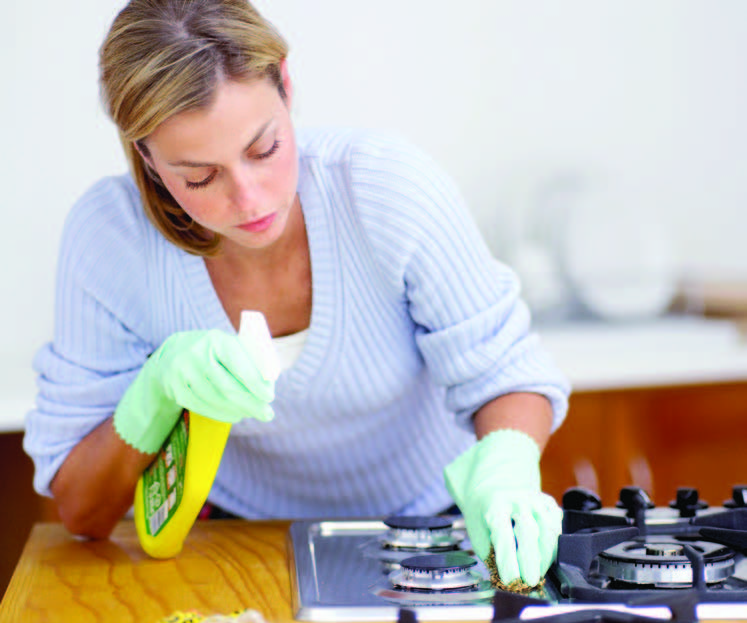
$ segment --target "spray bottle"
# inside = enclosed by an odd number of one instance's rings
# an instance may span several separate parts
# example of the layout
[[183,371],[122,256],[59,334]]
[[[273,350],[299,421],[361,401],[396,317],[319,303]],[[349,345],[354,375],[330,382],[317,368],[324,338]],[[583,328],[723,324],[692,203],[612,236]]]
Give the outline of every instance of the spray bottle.
[[[153,558],[170,558],[178,555],[189,532],[205,502],[212,486],[232,425],[185,410],[151,464],[143,473],[137,483],[134,504],[134,518],[138,536],[143,550]],[[252,354],[266,380],[273,382],[277,380],[280,370],[272,339],[263,314],[255,311],[242,311],[238,338]]]

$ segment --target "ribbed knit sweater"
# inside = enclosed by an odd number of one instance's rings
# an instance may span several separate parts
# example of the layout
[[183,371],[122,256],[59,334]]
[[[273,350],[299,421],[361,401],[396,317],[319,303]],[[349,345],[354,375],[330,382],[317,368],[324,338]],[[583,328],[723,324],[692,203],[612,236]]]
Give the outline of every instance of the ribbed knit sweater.
[[[209,500],[246,518],[344,517],[435,513],[451,504],[442,479],[442,468],[475,441],[470,416],[485,403],[502,394],[523,390],[547,395],[553,406],[555,428],[563,421],[569,388],[533,333],[515,274],[492,257],[452,182],[433,161],[402,140],[352,129],[299,132],[299,194],[309,241],[312,277],[312,315],[306,344],[295,363],[281,374],[276,386],[275,419],[268,423],[245,419],[233,427]],[[111,413],[149,354],[175,331],[215,328],[235,332],[212,286],[203,258],[182,251],[164,239],[146,218],[135,184],[128,175],[98,181],[74,206],[65,223],[58,266],[54,337],[37,352],[38,394],[35,408],[27,416],[24,446],[35,462],[35,489],[49,496],[49,483],[72,448]]]

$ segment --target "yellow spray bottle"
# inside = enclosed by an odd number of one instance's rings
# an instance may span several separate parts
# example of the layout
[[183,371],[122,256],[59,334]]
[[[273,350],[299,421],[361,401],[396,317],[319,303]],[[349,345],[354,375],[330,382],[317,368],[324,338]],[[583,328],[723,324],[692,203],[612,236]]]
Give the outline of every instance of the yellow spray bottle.
[[[138,536],[143,550],[153,558],[170,558],[178,555],[189,532],[205,502],[212,486],[231,428],[231,424],[202,416],[185,410],[153,461],[140,477],[136,487],[134,503],[134,518]],[[239,339],[252,353],[264,378],[274,382],[279,375],[280,368],[266,321],[262,313],[254,311],[244,311],[241,316]]]

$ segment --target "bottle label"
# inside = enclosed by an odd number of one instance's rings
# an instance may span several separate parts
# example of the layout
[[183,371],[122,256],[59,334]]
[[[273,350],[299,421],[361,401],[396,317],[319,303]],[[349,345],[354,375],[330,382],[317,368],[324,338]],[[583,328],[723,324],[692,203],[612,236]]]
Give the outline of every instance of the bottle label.
[[156,536],[167,524],[176,512],[181,502],[184,489],[184,479],[189,427],[188,412],[185,410],[154,460],[148,468],[143,472],[143,504],[147,533],[151,536]]

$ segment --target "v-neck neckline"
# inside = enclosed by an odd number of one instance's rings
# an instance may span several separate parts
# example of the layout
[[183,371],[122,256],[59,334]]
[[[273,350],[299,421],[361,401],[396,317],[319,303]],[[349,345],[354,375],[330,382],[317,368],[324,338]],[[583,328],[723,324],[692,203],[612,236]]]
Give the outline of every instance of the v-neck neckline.
[[[278,381],[278,394],[285,385],[286,390],[303,391],[314,381],[323,370],[333,369],[340,350],[342,336],[340,331],[335,331],[341,312],[341,271],[337,244],[336,225],[327,194],[323,192],[323,179],[315,172],[312,160],[300,156],[298,193],[307,233],[310,257],[312,288],[312,303],[311,316],[306,343],[294,365],[283,373]],[[196,326],[203,329],[217,328],[232,334],[236,332],[221,302],[213,285],[203,257],[182,252],[184,260],[185,290],[194,312]]]

